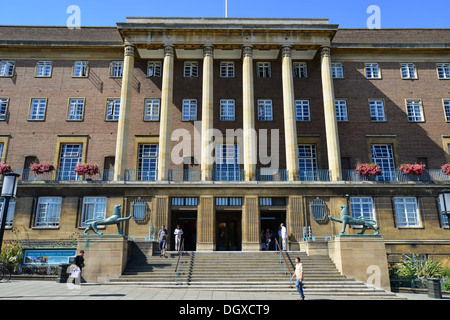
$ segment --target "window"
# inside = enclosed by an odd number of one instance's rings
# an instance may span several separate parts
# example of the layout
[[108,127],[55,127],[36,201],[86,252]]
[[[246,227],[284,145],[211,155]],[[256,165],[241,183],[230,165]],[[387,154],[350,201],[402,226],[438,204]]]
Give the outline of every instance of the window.
[[9,77],[13,76],[15,63],[14,61],[0,60],[0,76],[3,77]]
[[35,76],[38,77],[50,77],[51,75],[52,65],[52,61],[38,61],[36,67],[36,72]]
[[293,64],[293,68],[294,78],[306,78],[308,77],[307,72],[307,63],[305,62],[294,62]]
[[171,205],[174,206],[197,206],[198,204],[198,198],[194,197],[173,197],[175,198],[171,198]]
[[[14,215],[16,202],[15,199],[11,199],[9,203],[8,210],[6,218],[5,227],[7,228],[12,226]],[[4,199],[0,199],[0,224],[1,224],[3,217]]]
[[366,78],[370,79],[377,78],[381,78],[379,67],[378,63],[366,63],[365,66]]
[[337,121],[348,121],[347,105],[347,101],[345,100],[335,100],[335,104],[336,118]]
[[438,78],[441,79],[450,79],[450,63],[439,63],[437,64]]
[[340,62],[332,62],[331,65],[332,78],[344,78],[343,69],[343,64]]
[[89,220],[99,218],[104,218],[106,214],[106,209],[107,197],[84,197],[83,200],[82,213],[80,227],[87,227],[86,221]]
[[62,198],[60,197],[40,197],[38,200],[36,215],[35,223],[34,227],[58,227],[59,223],[61,206]]
[[69,101],[68,120],[75,121],[79,121],[83,120],[84,106],[85,99],[81,98],[70,98]]
[[414,63],[401,63],[401,67],[402,79],[417,79],[415,67]]
[[397,197],[394,200],[396,216],[397,224],[398,227],[416,227],[420,226],[420,223],[417,203],[417,199],[413,197],[407,197],[403,198]]
[[351,216],[355,218],[362,217],[366,219],[375,220],[374,208],[373,203],[373,199],[370,197],[350,197]]
[[45,119],[46,107],[47,99],[43,98],[33,98],[35,99],[31,99],[31,103],[29,115],[29,120],[43,120]]
[[417,122],[424,121],[424,117],[423,116],[421,100],[408,100],[406,101],[408,117],[408,121],[413,122]]
[[197,120],[197,100],[195,99],[184,99],[182,103],[182,121],[190,121]]
[[384,108],[384,101],[382,100],[370,100],[369,103],[370,107],[371,121],[386,121],[385,113]]
[[73,77],[87,77],[88,75],[88,61],[75,61],[73,69]]
[[223,121],[231,121],[235,120],[235,101],[231,99],[224,99],[220,100],[220,120]]
[[6,120],[6,114],[9,102],[9,99],[7,98],[0,98],[0,120]]
[[122,77],[123,67],[123,61],[113,61],[110,63],[110,67],[109,76],[112,77]]
[[270,78],[271,76],[271,63],[269,62],[259,62],[256,64],[257,70],[257,77],[260,78]]
[[447,123],[448,122],[450,122],[450,100],[444,100],[443,102],[444,106],[444,110]]
[[148,61],[147,68],[147,77],[161,77],[162,71],[162,65],[161,61]]
[[78,178],[75,172],[75,168],[82,160],[83,144],[63,144],[61,147],[61,151],[60,155],[58,175],[58,180],[77,180]]
[[234,62],[221,62],[220,65],[220,77],[225,78],[230,78],[235,77],[235,69]]
[[225,144],[223,145],[217,145],[216,150],[216,175],[215,180],[220,181],[240,181],[239,153],[239,149],[238,145],[230,144]]
[[242,206],[242,198],[238,197],[216,197],[215,200],[216,206]]
[[0,162],[3,158],[4,144],[5,143],[0,143]]
[[184,77],[198,77],[198,62],[190,62],[186,61],[185,63],[184,61]]
[[378,164],[382,172],[382,176],[376,176],[376,180],[381,181],[391,181],[395,173],[395,168],[393,155],[392,146],[390,145],[371,145],[372,161],[373,163]]
[[120,99],[107,99],[107,105],[106,116],[106,120],[115,121],[119,120],[120,106]]
[[299,174],[299,179],[302,181],[308,181],[317,180],[317,154],[316,145],[298,145],[298,152]]
[[273,100],[258,100],[258,120],[261,121],[269,121],[273,120],[272,101]]
[[145,99],[145,105],[144,120],[149,121],[158,121],[159,119],[159,110],[160,100],[158,99]]
[[156,144],[139,144],[138,166],[137,179],[139,181],[157,181],[158,164],[158,160],[159,146]]
[[295,101],[296,113],[296,121],[309,121],[311,120],[310,115],[310,111],[309,100],[297,100]]

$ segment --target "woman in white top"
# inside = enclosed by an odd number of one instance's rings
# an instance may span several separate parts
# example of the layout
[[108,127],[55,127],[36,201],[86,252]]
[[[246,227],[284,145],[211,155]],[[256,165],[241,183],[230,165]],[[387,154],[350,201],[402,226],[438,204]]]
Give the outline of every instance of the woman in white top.
[[179,225],[177,225],[177,228],[176,228],[174,233],[175,237],[175,250],[178,251],[180,250],[181,241],[181,237],[183,234],[183,232]]

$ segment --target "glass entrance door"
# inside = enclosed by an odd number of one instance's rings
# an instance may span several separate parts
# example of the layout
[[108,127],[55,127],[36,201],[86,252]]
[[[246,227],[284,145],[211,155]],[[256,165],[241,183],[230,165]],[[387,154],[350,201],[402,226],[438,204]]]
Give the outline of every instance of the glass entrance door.
[[217,223],[216,228],[216,251],[239,251],[242,249],[242,245],[241,212],[218,212],[216,219]]

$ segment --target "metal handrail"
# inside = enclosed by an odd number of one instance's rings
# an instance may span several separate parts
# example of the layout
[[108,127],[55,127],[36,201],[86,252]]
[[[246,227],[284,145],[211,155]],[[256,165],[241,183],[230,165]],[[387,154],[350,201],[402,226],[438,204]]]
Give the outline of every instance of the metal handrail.
[[178,258],[175,270],[175,285],[177,282],[177,275],[179,267],[179,264],[181,260],[182,254],[182,253],[184,250],[184,239],[183,237],[182,241],[179,251]]
[[291,276],[292,276],[293,273],[291,271],[284,255],[282,251],[276,238],[275,239],[278,249],[280,250],[281,257],[282,256],[285,263],[285,268],[286,266],[288,270]]

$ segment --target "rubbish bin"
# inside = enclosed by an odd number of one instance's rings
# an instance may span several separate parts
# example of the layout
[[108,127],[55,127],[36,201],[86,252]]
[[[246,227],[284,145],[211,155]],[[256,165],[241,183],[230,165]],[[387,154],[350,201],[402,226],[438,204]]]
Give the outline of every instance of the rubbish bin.
[[427,278],[428,293],[428,297],[437,299],[441,299],[442,297],[440,281],[440,279],[434,278],[429,278],[428,280]]
[[58,267],[57,283],[66,283],[69,277],[69,275],[67,272],[67,268],[71,265],[69,264],[60,264]]

